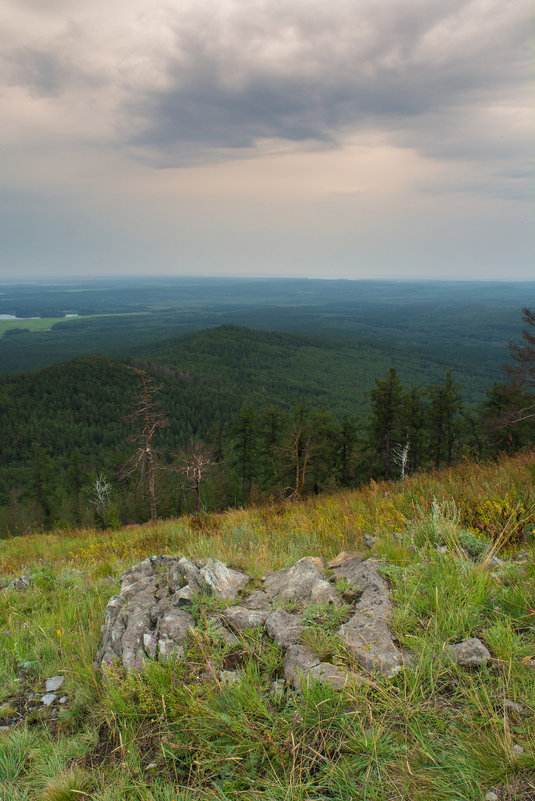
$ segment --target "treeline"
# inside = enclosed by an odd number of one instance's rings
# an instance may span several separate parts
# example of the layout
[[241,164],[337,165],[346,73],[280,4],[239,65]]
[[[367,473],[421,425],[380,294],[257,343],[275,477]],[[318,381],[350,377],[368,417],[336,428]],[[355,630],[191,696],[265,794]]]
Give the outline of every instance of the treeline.
[[[269,403],[240,405],[238,385],[233,398],[218,402],[217,387],[165,369],[154,372],[147,403],[160,421],[150,443],[155,495],[151,498],[148,462],[141,460],[136,468],[132,456],[145,446],[142,414],[135,421],[127,415],[143,401],[138,367],[96,357],[50,368],[39,373],[6,377],[0,385],[0,424],[3,432],[0,447],[0,536],[56,527],[93,525],[110,526],[147,521],[156,510],[161,518],[191,512],[220,510],[274,498],[297,498],[342,487],[352,487],[373,479],[400,479],[418,470],[439,468],[464,458],[481,459],[524,448],[535,440],[533,417],[510,425],[518,411],[532,403],[532,397],[516,382],[494,384],[479,407],[464,407],[460,389],[448,371],[443,380],[427,387],[402,385],[395,368],[376,381],[369,398],[369,416],[364,419],[302,404]],[[135,469],[124,470],[129,461]]]

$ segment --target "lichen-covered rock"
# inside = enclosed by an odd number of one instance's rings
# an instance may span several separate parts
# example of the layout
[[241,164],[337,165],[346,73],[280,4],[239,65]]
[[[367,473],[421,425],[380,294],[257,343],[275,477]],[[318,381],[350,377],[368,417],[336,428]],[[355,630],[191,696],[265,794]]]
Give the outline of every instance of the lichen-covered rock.
[[452,661],[462,666],[469,667],[478,667],[484,664],[491,658],[491,654],[482,642],[477,638],[470,638],[462,642],[447,646],[446,651]]
[[354,587],[363,590],[351,619],[340,627],[339,634],[341,638],[359,664],[366,670],[380,672],[390,677],[396,674],[405,663],[405,656],[394,644],[387,623],[390,613],[390,604],[387,584],[378,573],[377,564],[373,559],[361,563],[352,558],[343,564],[335,571],[337,577],[344,578]]
[[264,586],[265,591],[271,600],[278,599],[289,601],[295,601],[304,606],[310,605],[322,602],[341,603],[341,597],[331,584],[326,580],[316,565],[310,559],[305,557],[292,566],[268,575],[265,579]]
[[240,630],[256,628],[263,626],[269,614],[268,610],[252,610],[239,606],[232,606],[225,609],[222,613],[222,617],[233,629]]
[[285,648],[300,641],[303,628],[301,623],[302,619],[300,616],[290,613],[281,608],[278,608],[270,613],[265,622],[267,632],[275,641],[280,646]]
[[[168,556],[151,556],[121,575],[121,592],[109,600],[103,628],[103,644],[97,656],[98,664],[117,663],[129,671],[141,667],[144,661],[183,657],[185,642],[196,624],[190,612],[195,595],[204,594],[225,600],[235,599],[251,580],[245,573],[229,568],[217,559],[192,560]],[[262,589],[257,588],[239,602],[218,611],[207,602],[200,626],[207,628],[202,634],[232,649],[240,643],[239,634],[245,629],[259,628],[285,651],[285,677],[297,688],[304,681],[320,681],[339,689],[357,677],[328,662],[324,662],[301,642],[303,631],[302,615],[289,612],[277,604],[287,601],[302,610],[322,602],[339,604],[343,598],[323,574],[323,561],[316,557],[305,557],[290,567],[269,575],[264,580]],[[376,561],[361,562],[359,554],[349,552],[339,555],[335,561],[334,577],[345,579],[354,590],[354,597],[359,599],[351,619],[339,629],[339,635],[363,667],[392,675],[404,663],[403,655],[392,641],[387,623],[390,607],[387,585],[378,573]],[[231,665],[240,664],[240,651],[233,651]],[[215,680],[216,672],[207,664],[207,676]]]
[[341,551],[337,556],[332,559],[327,563],[327,567],[331,569],[338,568],[344,563],[351,559],[357,559],[360,563],[361,559],[361,555],[355,551]]

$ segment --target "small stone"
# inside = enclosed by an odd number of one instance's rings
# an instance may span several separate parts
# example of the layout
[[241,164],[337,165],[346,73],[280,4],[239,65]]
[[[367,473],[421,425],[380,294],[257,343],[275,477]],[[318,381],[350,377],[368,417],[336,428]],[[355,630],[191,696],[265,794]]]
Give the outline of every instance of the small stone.
[[520,745],[516,744],[514,745],[513,746],[513,752],[517,755],[522,755],[524,752],[524,747]]
[[522,549],[518,551],[514,557],[515,561],[525,561],[529,560],[530,556],[530,554],[524,549]]
[[46,689],[47,693],[55,692],[63,684],[64,680],[64,676],[55,676],[51,678],[46,680]]
[[50,692],[45,694],[41,697],[41,701],[44,706],[48,706],[52,705],[55,700],[56,700],[57,696],[55,693]]
[[378,539],[377,537],[372,537],[368,535],[364,534],[363,538],[364,546],[370,550],[371,550],[376,543],[377,543]]
[[446,545],[442,545],[444,546],[436,546],[436,549],[438,553],[440,553],[444,554],[448,553],[448,546]]
[[157,767],[157,763],[153,762],[151,762],[146,766],[146,770],[149,771],[154,771]]
[[470,638],[454,645],[448,645],[446,649],[452,661],[462,666],[469,667],[478,667],[484,664],[491,658],[491,654],[482,642],[477,638]]
[[504,704],[504,709],[507,711],[519,716],[525,716],[527,713],[525,708],[520,704],[508,699],[505,699]]
[[493,556],[488,560],[488,564],[493,567],[498,567],[502,565],[503,565],[503,560],[502,560],[495,556]]
[[65,704],[69,698],[65,695],[59,699],[59,703],[61,704]]
[[495,792],[491,791],[490,791],[486,793],[484,801],[499,801],[499,797],[498,796]]
[[0,726],[0,735],[2,735],[6,734],[10,732],[11,728],[10,726],[9,726],[4,725]]

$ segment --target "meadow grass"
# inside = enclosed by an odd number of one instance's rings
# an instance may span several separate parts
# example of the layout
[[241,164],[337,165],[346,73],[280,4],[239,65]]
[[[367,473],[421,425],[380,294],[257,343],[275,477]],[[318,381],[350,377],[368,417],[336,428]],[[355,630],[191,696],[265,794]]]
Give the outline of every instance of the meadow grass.
[[[494,787],[502,800],[535,798],[535,614],[534,522],[535,488],[532,457],[525,455],[490,465],[463,465],[450,470],[311,499],[298,504],[276,504],[206,516],[199,524],[187,518],[112,531],[70,530],[21,537],[0,542],[1,605],[0,714],[10,726],[0,734],[0,799],[8,801],[64,801],[68,799],[163,801],[238,801],[410,800],[479,801]],[[202,618],[181,662],[155,663],[129,675],[112,668],[104,678],[93,665],[107,601],[119,589],[118,574],[153,552],[197,557],[214,556],[257,577],[309,555],[331,557],[342,550],[364,551],[363,534],[378,537],[372,551],[390,585],[393,604],[392,628],[401,646],[411,652],[415,664],[390,680],[378,675],[338,692],[313,683],[300,694],[273,684],[283,677],[283,652],[256,631],[240,632],[237,644],[228,646]],[[305,640],[317,653],[358,672],[334,633],[351,609],[318,606],[306,611]],[[445,645],[477,636],[491,649],[492,661],[475,671],[450,662]],[[68,696],[56,719],[28,700],[28,692],[43,692],[45,679],[56,674],[66,676],[60,692]],[[242,666],[239,681],[227,687],[217,676],[238,660]],[[10,579],[29,574],[33,586],[21,592],[8,587]],[[468,534],[484,546],[475,557],[462,546]],[[520,547],[531,555],[527,562],[513,559]],[[487,559],[496,544],[500,564]],[[521,715],[509,702],[522,705]]]

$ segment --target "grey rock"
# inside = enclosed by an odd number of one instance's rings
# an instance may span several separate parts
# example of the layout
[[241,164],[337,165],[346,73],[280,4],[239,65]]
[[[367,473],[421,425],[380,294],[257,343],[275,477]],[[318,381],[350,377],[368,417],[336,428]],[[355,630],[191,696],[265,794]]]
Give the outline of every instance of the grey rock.
[[271,600],[276,598],[289,601],[296,601],[305,606],[322,602],[341,603],[341,596],[324,577],[317,567],[310,559],[305,557],[290,567],[273,573],[266,577],[264,584],[265,591]]
[[8,734],[11,730],[11,727],[6,725],[2,725],[1,727],[0,725],[0,735]]
[[366,670],[370,672],[380,672],[388,677],[392,677],[402,668],[406,661],[404,655],[394,644],[385,618],[370,612],[358,610],[348,622],[340,627],[339,633],[342,640],[359,664]]
[[27,575],[22,576],[14,579],[8,586],[9,589],[14,589],[18,591],[22,591],[35,587],[31,576]]
[[297,615],[289,613],[282,608],[278,608],[270,613],[265,622],[267,632],[275,641],[280,646],[285,648],[299,641],[302,633],[301,617]]
[[307,647],[303,645],[295,644],[289,646],[286,652],[284,667],[284,672],[286,680],[294,685],[295,689],[300,689],[308,671],[314,667],[320,664],[320,659]]
[[378,539],[377,537],[372,537],[368,535],[364,534],[363,537],[363,541],[366,547],[367,548],[371,550],[376,543],[377,543]]
[[495,792],[491,791],[488,791],[485,796],[484,801],[499,801],[499,797],[498,796]]
[[255,628],[263,626],[269,614],[268,610],[253,610],[238,606],[232,606],[225,609],[221,615],[224,621],[230,625],[233,629],[240,630]]
[[213,591],[215,595],[227,599],[232,599],[236,597],[239,591],[245,587],[250,580],[250,576],[238,571],[229,568],[223,563],[216,559],[209,558],[200,570],[200,574],[202,579]]
[[182,574],[186,583],[190,586],[194,593],[199,593],[208,591],[209,589],[208,585],[204,582],[199,569],[194,563],[184,557],[182,557],[178,562],[178,568]]
[[492,657],[488,650],[478,638],[470,638],[459,643],[447,646],[446,650],[451,660],[459,665],[467,667],[478,667],[486,663]]
[[121,592],[110,599],[106,610],[103,628],[103,644],[97,655],[97,665],[119,663],[128,671],[139,668],[147,658],[153,659],[166,658],[173,654],[182,655],[182,643],[194,622],[190,614],[176,605],[182,600],[171,594],[173,586],[178,587],[176,581],[172,582],[169,577],[170,572],[179,569],[181,559],[163,556],[148,558],[121,575]]
[[436,546],[436,549],[438,553],[447,554],[448,552],[448,546],[446,545],[442,545],[444,546]]
[[330,663],[322,662],[320,664],[313,667],[309,670],[307,676],[315,680],[329,685],[336,689],[341,689],[347,686],[350,682],[356,678],[354,674],[349,674],[341,668]]
[[365,670],[381,672],[389,677],[395,675],[407,661],[404,654],[394,645],[387,623],[391,610],[387,585],[378,572],[376,560],[368,560],[360,564],[351,560],[336,571],[336,576],[346,579],[353,587],[360,587],[363,591],[352,618],[339,628],[339,635],[356,660]]
[[50,706],[56,700],[57,696],[55,693],[50,692],[45,694],[41,697],[41,703],[45,706]]
[[504,710],[520,717],[526,716],[528,714],[526,709],[520,704],[508,699],[504,699]]
[[268,610],[272,609],[269,597],[263,590],[255,590],[242,601],[242,606],[248,609],[259,610]]
[[526,561],[530,559],[530,554],[524,549],[522,549],[518,551],[514,557],[515,561]]
[[180,657],[184,654],[183,647],[183,643],[194,626],[194,619],[187,611],[180,609],[171,609],[159,619],[156,630],[158,645],[158,655],[160,659],[165,659],[173,655]]
[[524,752],[524,747],[520,745],[516,744],[514,745],[513,746],[513,752],[517,755],[522,755]]
[[192,588],[188,584],[173,593],[171,600],[172,603],[178,605],[188,604],[192,599],[194,595]]
[[69,696],[65,695],[61,697],[60,696],[59,703],[62,704],[62,705],[66,703],[68,699],[68,697]]
[[502,560],[495,556],[493,556],[488,560],[488,564],[493,567],[498,567],[502,565],[503,565],[503,560]]
[[60,688],[64,681],[64,676],[55,676],[46,680],[46,692],[54,692]]

